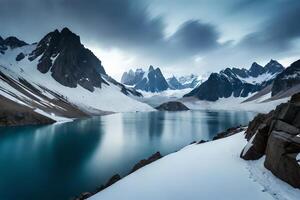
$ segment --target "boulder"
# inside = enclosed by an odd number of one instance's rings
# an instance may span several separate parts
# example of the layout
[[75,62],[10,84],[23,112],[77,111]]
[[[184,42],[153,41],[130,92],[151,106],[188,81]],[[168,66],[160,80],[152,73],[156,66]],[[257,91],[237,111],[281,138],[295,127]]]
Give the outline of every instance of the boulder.
[[268,139],[269,126],[265,124],[261,124],[257,131],[248,142],[248,143],[244,148],[241,153],[240,157],[244,159],[245,160],[256,160],[262,157],[265,153],[265,151]]
[[267,121],[268,115],[269,114],[258,114],[249,124],[247,129],[245,133],[246,133],[245,138],[249,141],[257,131],[258,129],[261,125],[261,124],[265,123],[266,119]]
[[248,160],[256,160],[260,158],[264,155],[266,156],[264,164],[266,168],[270,170],[273,174],[282,180],[297,188],[300,188],[300,161],[299,163],[300,152],[300,94],[295,94],[289,102],[277,106],[275,110],[265,115],[261,114],[255,117],[253,121],[249,123],[249,127],[246,133],[246,137],[249,142],[244,148],[241,153],[241,158]]
[[293,186],[293,187],[300,188],[300,166],[296,158],[300,151],[300,137],[296,136],[280,131],[272,131],[268,141],[266,152],[266,157],[264,165],[268,169],[275,175],[286,182]]
[[271,130],[282,131],[288,133],[292,135],[298,135],[300,132],[300,130],[296,127],[280,120],[274,120],[272,123]]

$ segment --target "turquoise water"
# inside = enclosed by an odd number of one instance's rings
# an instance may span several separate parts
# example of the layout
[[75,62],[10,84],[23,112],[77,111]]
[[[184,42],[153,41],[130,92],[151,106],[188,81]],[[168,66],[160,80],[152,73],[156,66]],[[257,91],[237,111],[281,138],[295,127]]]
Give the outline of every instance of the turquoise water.
[[254,117],[256,113],[244,112],[232,112],[220,111],[216,112],[202,111],[187,111],[185,112],[161,112],[116,114],[75,121],[67,123],[42,126],[8,127],[0,129],[0,200],[44,199],[67,200],[86,191],[93,191],[112,176],[117,173],[124,175],[128,173],[135,163],[144,158],[148,157],[158,150],[164,155],[178,150],[195,140],[209,140],[219,132],[233,126],[246,124]]

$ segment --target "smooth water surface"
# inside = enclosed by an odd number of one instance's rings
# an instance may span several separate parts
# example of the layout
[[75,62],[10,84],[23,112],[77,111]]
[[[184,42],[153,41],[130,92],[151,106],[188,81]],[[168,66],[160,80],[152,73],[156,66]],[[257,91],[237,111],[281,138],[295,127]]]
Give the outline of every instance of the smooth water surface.
[[86,191],[93,191],[99,186],[104,183],[113,175],[117,173],[124,175],[128,173],[135,163],[144,158],[148,157],[159,150],[163,155],[179,150],[193,141],[206,140],[210,139],[219,132],[233,126],[245,125],[254,117],[255,113],[243,112],[233,112],[219,111],[215,112],[205,111],[187,111],[185,112],[161,112],[116,114],[75,121],[67,123],[42,126],[10,127],[0,128],[0,200],[6,200],[45,199],[67,200]]

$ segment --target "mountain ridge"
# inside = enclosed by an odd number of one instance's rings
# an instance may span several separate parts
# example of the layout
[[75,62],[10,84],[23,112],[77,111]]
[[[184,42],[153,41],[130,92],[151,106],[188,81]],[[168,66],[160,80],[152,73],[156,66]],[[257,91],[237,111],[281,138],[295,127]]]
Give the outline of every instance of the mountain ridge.
[[[19,39],[10,40],[9,46],[2,38],[0,46],[3,52],[0,53],[0,97],[11,100],[28,108],[28,113],[35,112],[47,117],[56,121],[64,120],[95,115],[100,115],[115,112],[154,110],[151,107],[132,98],[142,96],[140,93],[116,81],[107,74],[99,59],[88,49],[83,46],[80,41],[80,37],[66,28],[59,32],[58,30],[49,33],[38,42],[33,44],[19,43]],[[10,42],[15,40],[15,43]]]
[[272,83],[272,81],[276,76],[278,74],[284,70],[284,68],[281,64],[274,60],[272,60],[263,67],[255,62],[250,66],[249,70],[242,68],[243,69],[235,68],[227,68],[222,70],[218,73],[212,73],[207,80],[193,90],[189,93],[185,94],[184,97],[195,97],[200,100],[215,101],[221,98],[227,98],[231,96],[238,97],[246,97],[253,93],[261,90],[265,87]]

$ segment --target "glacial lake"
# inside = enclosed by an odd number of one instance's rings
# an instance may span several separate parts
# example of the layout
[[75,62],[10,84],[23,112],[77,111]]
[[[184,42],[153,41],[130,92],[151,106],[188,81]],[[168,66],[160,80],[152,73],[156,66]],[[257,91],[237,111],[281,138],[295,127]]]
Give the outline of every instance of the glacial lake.
[[164,155],[174,152],[195,141],[212,139],[217,133],[234,126],[247,124],[257,114],[249,112],[223,111],[188,111],[184,112],[171,112],[127,113],[115,114],[59,124],[39,126],[9,127],[0,127],[0,200],[49,200],[68,200],[83,192],[94,191],[97,187],[106,182],[113,175],[117,173],[123,176],[128,173],[137,162],[159,151]]

